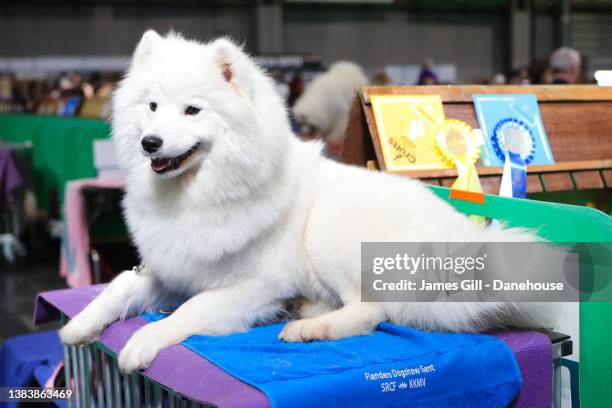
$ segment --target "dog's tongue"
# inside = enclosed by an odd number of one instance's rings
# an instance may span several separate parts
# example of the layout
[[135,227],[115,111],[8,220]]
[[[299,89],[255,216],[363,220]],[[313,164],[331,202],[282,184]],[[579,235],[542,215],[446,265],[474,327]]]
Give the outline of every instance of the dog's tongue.
[[155,159],[151,161],[151,166],[154,171],[159,172],[163,171],[170,166],[171,162],[171,159]]

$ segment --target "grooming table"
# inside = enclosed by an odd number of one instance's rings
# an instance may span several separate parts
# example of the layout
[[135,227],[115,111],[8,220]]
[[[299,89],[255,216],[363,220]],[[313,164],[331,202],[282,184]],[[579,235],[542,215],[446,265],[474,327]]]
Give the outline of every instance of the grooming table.
[[[192,401],[224,407],[268,407],[269,403],[265,395],[257,389],[233,377],[205,359],[197,355],[182,345],[176,345],[161,351],[149,368],[140,374],[146,380],[152,381]],[[553,349],[563,349],[564,355],[571,354],[571,342],[566,337],[562,340],[564,347],[552,345],[547,335],[533,331],[508,331],[495,334],[511,348],[515,355],[523,376],[523,385],[519,394],[511,406],[515,408],[550,408],[552,399],[553,383]],[[36,301],[34,320],[37,324],[64,317],[72,317],[85,307],[106,285],[97,285],[83,288],[58,290],[39,294]],[[147,323],[141,318],[137,317],[114,323],[105,330],[94,346],[109,351],[115,355],[119,352],[132,334]]]

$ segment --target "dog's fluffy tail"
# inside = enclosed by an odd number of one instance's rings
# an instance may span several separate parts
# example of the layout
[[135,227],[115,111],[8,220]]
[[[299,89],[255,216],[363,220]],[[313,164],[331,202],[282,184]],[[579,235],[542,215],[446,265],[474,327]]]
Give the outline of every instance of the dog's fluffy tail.
[[[397,302],[384,304],[385,310],[391,321],[425,330],[432,330],[458,332],[483,332],[500,329],[515,328],[547,329],[555,326],[557,317],[561,312],[562,308],[559,303],[545,302],[525,302],[499,301],[494,302]],[[517,228],[506,228],[497,223],[475,235],[484,242],[504,242],[513,243],[544,242],[533,230]],[[512,280],[513,276],[500,276],[499,279]],[[490,271],[492,275],[496,271]],[[493,279],[493,275],[487,277]],[[508,271],[502,270],[504,274]]]
[[555,314],[559,312],[560,304],[556,303],[529,302],[394,302],[384,303],[385,311],[390,321],[427,331],[468,332],[478,333],[511,328],[542,329],[549,329],[554,327],[556,322],[554,318]]

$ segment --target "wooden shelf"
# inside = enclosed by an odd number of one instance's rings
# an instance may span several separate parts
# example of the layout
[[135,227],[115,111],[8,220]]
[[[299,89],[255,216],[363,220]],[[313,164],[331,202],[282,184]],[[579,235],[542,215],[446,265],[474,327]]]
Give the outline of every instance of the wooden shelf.
[[[586,85],[557,85],[525,86],[519,85],[491,86],[477,85],[463,86],[445,85],[436,86],[364,87],[354,100],[341,156],[342,162],[362,166],[374,162],[379,169],[386,170],[370,100],[370,95],[418,95],[435,94],[441,96],[446,117],[462,120],[475,128],[479,127],[473,104],[473,94],[531,93],[537,96],[542,118],[556,163],[551,165],[528,165],[528,192],[607,188],[612,185],[612,87],[608,88]],[[399,174],[423,180],[430,183],[448,186],[457,176],[455,169],[401,171]],[[499,167],[477,167],[485,192],[497,193],[503,169]]]
[[[527,166],[527,174],[533,174],[560,173],[567,172],[582,172],[589,171],[612,170],[612,159],[607,160],[595,160],[557,163],[549,165],[533,165]],[[399,174],[416,178],[430,179],[443,178],[453,178],[457,177],[457,173],[456,169],[436,169],[434,170],[415,170],[396,172]],[[485,167],[477,166],[478,173],[480,177],[495,176],[501,176],[503,172],[503,167]]]
[[371,95],[424,95],[431,94],[440,95],[444,103],[472,103],[473,94],[524,94],[528,93],[535,94],[539,102],[593,102],[612,101],[612,87],[600,87],[592,85],[533,85],[529,86],[521,85],[500,85],[496,86],[486,85],[433,85],[429,86],[380,86],[364,87],[361,95],[364,103],[369,104]]

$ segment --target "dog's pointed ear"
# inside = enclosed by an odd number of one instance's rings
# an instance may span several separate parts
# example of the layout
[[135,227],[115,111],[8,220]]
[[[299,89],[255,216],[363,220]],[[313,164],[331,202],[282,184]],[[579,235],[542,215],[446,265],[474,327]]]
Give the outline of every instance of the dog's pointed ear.
[[250,66],[248,58],[239,46],[227,38],[219,38],[210,44],[213,54],[214,61],[218,67],[221,74],[224,80],[237,86],[248,94],[249,92],[249,68]]
[[164,39],[155,31],[149,28],[143,35],[138,45],[137,46],[133,56],[132,63],[134,65],[140,64],[145,61],[152,52],[156,45],[160,43]]

